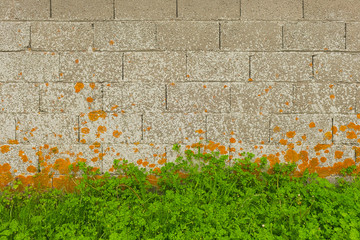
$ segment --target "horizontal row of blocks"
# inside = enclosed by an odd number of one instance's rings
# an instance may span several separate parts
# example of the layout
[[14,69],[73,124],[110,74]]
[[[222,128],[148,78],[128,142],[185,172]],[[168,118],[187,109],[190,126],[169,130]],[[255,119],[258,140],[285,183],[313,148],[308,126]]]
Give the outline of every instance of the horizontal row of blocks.
[[137,21],[117,22],[105,22],[0,22],[0,51],[11,51],[22,50],[30,47],[34,50],[47,51],[79,51],[93,49],[103,51],[157,50],[209,50],[264,51],[298,50],[309,51],[322,51],[326,50],[335,51],[360,51],[360,22],[327,22],[311,21],[289,22],[247,21],[229,21],[225,22],[201,21],[177,21],[141,22]]
[[318,83],[250,82],[245,83],[215,82],[178,82],[169,84],[136,82],[132,81],[120,83],[35,83],[0,83],[0,113],[35,113],[39,112],[52,113],[66,113],[79,114],[94,111],[101,109],[110,112],[143,113],[152,112],[160,113],[164,112],[191,113],[195,112],[210,113],[225,113],[236,112],[257,114],[282,113],[306,113],[310,114],[319,113],[335,113],[352,114],[360,112],[360,84],[350,83]]
[[206,20],[229,19],[240,19],[283,20],[316,19],[317,20],[360,20],[360,16],[357,11],[360,7],[359,1],[355,0],[338,1],[330,0],[278,0],[274,1],[262,0],[162,0],[93,0],[89,1],[85,0],[4,0],[0,6],[0,19],[44,20],[52,19],[57,20],[107,20],[111,19],[128,20],[151,20],[155,19],[159,20],[170,19],[197,19]]
[[210,81],[229,82],[247,82],[250,78],[255,82],[321,82],[332,83],[337,82],[360,83],[360,53],[328,53],[270,52],[266,53],[216,52],[191,51],[187,52],[172,51],[144,52],[65,52],[59,53],[26,51],[24,52],[0,52],[0,82],[108,82],[135,81],[164,83],[197,81],[202,82]]
[[[219,114],[181,113],[147,113],[143,114],[109,113],[98,111],[78,116],[67,114],[0,114],[1,124],[0,129],[0,143],[6,144],[10,141],[16,141],[23,144],[91,144],[95,142],[104,143],[141,143],[172,144],[177,142],[192,143],[198,142],[200,138],[227,144],[230,138],[234,138],[247,144],[280,144],[280,140],[285,139],[294,144],[298,142],[311,143],[359,144],[357,133],[360,131],[360,114],[351,114],[347,115],[333,114],[275,114],[267,116],[242,113]],[[294,131],[291,135],[287,134]]]
[[[2,147],[6,146],[6,151],[0,153],[1,158],[0,165],[10,164],[11,168],[10,171],[16,175],[31,175],[46,167],[41,163],[45,161],[47,166],[52,166],[50,170],[56,174],[68,174],[67,166],[71,163],[85,160],[89,166],[96,167],[103,173],[107,171],[112,172],[111,168],[115,159],[124,160],[137,164],[141,167],[146,167],[147,170],[162,166],[166,162],[174,162],[178,156],[186,157],[185,150],[189,149],[196,153],[198,152],[198,148],[182,144],[180,146],[180,153],[175,152],[172,148],[174,146],[167,144],[104,144],[100,146],[74,145],[20,145],[3,145]],[[269,160],[277,159],[281,162],[297,161],[290,158],[289,152],[295,151],[298,155],[302,152],[306,152],[309,159],[316,158],[319,163],[319,167],[333,166],[337,162],[342,162],[346,159],[356,159],[360,160],[360,148],[346,145],[316,145],[312,144],[296,145],[292,151],[287,146],[281,145],[266,145],[260,144],[256,146],[236,143],[223,145],[226,150],[221,154],[227,154],[233,163],[235,158],[243,159],[240,153],[247,152],[254,153],[256,159],[267,155]],[[200,152],[209,152],[209,150],[205,151],[201,148]],[[300,160],[297,164],[301,164]],[[218,149],[213,150],[218,152]]]

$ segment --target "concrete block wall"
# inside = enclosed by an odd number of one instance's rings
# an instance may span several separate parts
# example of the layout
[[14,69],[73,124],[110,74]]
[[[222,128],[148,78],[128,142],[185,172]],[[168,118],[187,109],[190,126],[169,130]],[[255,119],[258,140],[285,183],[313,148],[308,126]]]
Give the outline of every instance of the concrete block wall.
[[167,161],[173,161],[177,156],[171,149],[174,143],[180,143],[185,151],[201,140],[208,149],[217,149],[235,159],[242,151],[254,152],[258,158],[266,155],[272,164],[279,161],[296,161],[299,171],[309,168],[323,176],[336,174],[341,167],[357,164],[360,159],[360,13],[360,1],[354,0],[108,0],[3,0],[0,5],[0,172],[0,182],[4,185],[11,175],[29,182],[38,172],[55,173],[49,177],[55,179],[52,184],[61,183],[58,177],[68,172],[68,166],[78,161],[86,161],[103,172],[112,170],[113,159],[126,159],[148,169],[156,169]]

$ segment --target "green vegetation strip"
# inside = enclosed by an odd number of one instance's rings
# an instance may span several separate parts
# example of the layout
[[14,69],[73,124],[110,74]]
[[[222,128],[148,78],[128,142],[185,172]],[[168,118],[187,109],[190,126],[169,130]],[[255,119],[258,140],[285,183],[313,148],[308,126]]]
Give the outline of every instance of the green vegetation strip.
[[[204,155],[187,150],[184,157],[178,157],[175,163],[166,163],[162,168],[156,185],[149,184],[148,175],[153,173],[127,162],[113,161],[118,174],[126,177],[111,176],[108,172],[100,178],[96,177],[97,173],[83,163],[79,165],[82,172],[81,182],[74,176],[68,176],[78,183],[75,191],[66,193],[56,189],[39,190],[29,186],[22,191],[15,191],[19,187],[16,183],[2,191],[0,198],[0,239],[179,239],[355,239],[360,239],[360,179],[354,175],[351,184],[340,177],[336,185],[307,172],[302,177],[292,177],[296,164],[276,164],[272,169],[268,169],[266,158],[262,158],[260,164],[253,163],[253,153],[244,154],[244,159],[233,159],[231,167],[226,164],[228,156],[213,152]],[[351,173],[354,168],[342,171]],[[175,144],[174,150],[179,150]]]

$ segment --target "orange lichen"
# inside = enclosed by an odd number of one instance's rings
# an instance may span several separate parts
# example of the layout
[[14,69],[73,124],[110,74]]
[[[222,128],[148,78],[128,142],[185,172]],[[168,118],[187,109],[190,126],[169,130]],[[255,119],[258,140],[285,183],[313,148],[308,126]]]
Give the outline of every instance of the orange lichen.
[[75,92],[78,93],[84,88],[84,84],[81,82],[79,82],[75,84],[74,89],[75,87]]
[[236,139],[234,138],[230,138],[230,143],[235,143],[236,141]]
[[315,123],[313,122],[312,121],[309,125],[310,128],[312,128],[316,127]]
[[294,131],[290,131],[286,133],[286,136],[289,138],[293,138],[296,134],[296,132]]
[[33,173],[37,172],[37,168],[33,166],[29,166],[27,169],[28,172]]
[[105,114],[107,113],[101,110],[96,110],[98,111],[93,111],[89,113],[88,112],[88,116],[89,120],[93,121],[97,121],[100,118],[105,119],[107,114]]
[[281,128],[277,126],[275,126],[273,130],[275,132],[280,132]]
[[4,145],[0,147],[1,154],[2,153],[4,154],[10,151],[10,146],[8,145]]
[[113,135],[115,138],[119,138],[122,133],[123,132],[121,132],[117,130],[115,130],[114,132],[113,130]]
[[337,159],[341,159],[343,155],[343,152],[341,151],[335,151],[335,158]]

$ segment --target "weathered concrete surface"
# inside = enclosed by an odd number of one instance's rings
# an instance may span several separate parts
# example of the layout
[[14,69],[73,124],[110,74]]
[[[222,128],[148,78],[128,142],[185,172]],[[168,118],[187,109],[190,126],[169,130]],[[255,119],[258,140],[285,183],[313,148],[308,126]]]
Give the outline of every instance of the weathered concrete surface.
[[222,23],[220,28],[221,32],[221,40],[220,45],[222,50],[252,51],[273,51],[280,50],[282,45],[282,29],[280,24],[276,22],[252,21],[234,21],[230,22],[226,22]]
[[360,3],[354,0],[343,1],[335,0],[267,0],[177,0],[63,0],[4,0],[0,5],[0,125],[0,176],[10,172],[28,183],[36,172],[54,174],[53,186],[62,186],[69,167],[82,160],[103,172],[115,170],[112,165],[114,159],[127,160],[147,169],[157,170],[168,161],[175,161],[178,154],[172,151],[172,144],[179,143],[185,149],[196,150],[197,143],[203,144],[200,151],[205,153],[216,149],[230,157],[228,165],[243,151],[254,152],[256,162],[262,156],[267,156],[271,164],[278,162],[297,162],[300,173],[307,168],[324,176],[338,174],[341,166],[349,166],[360,162],[360,18],[357,9]]

